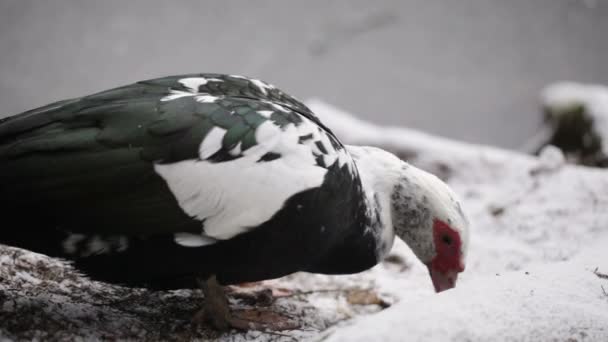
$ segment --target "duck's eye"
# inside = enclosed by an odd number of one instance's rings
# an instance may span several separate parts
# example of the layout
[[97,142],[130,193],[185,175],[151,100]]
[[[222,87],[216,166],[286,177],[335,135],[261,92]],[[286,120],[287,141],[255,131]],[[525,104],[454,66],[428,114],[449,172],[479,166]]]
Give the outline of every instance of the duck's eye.
[[451,245],[452,243],[452,238],[448,235],[443,235],[442,237],[442,241],[447,245]]

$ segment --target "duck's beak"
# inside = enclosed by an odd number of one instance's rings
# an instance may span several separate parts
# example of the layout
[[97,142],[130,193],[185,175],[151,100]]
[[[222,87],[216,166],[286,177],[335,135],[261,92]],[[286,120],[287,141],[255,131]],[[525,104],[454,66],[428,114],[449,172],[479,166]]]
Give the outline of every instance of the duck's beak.
[[431,267],[428,267],[430,276],[431,278],[436,292],[441,292],[455,287],[456,282],[458,275],[458,271],[452,271],[442,272],[435,270]]

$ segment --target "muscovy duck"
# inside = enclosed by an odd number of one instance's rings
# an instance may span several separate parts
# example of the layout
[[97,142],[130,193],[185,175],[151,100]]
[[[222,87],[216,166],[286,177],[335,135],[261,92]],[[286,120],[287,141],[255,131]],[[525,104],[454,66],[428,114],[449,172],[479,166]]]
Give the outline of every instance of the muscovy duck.
[[390,153],[371,147],[345,146],[304,104],[273,86],[256,79],[224,74],[190,74],[149,80],[74,99],[65,100],[0,120],[0,205],[4,222],[0,230],[0,243],[70,260],[76,268],[93,279],[127,286],[166,289],[202,287],[206,297],[201,316],[218,328],[269,327],[266,323],[247,322],[230,310],[221,286],[280,277],[298,271],[332,274],[356,273],[374,267],[390,251],[395,235],[402,238],[429,270],[436,292],[454,287],[458,273],[463,271],[468,241],[468,223],[455,194],[438,178],[405,162]]

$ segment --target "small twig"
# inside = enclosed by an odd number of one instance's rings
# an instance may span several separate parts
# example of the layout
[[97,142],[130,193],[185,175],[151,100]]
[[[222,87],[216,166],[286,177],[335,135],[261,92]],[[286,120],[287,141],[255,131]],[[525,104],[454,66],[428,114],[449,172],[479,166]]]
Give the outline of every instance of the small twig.
[[540,186],[540,180],[534,179],[532,183],[524,192],[519,194],[517,197],[513,196],[502,204],[501,205],[497,204],[490,204],[488,208],[491,215],[497,217],[503,215],[508,208],[509,210],[513,207],[519,206],[522,202],[522,200],[537,190]]
[[293,336],[292,336],[274,331],[266,330],[262,332],[265,334],[277,336],[288,338],[291,340],[296,341],[298,341],[298,339]]
[[599,272],[597,266],[596,268],[593,272],[595,275],[601,279],[608,279],[608,274],[604,274]]
[[601,287],[603,294],[607,297],[608,297],[608,293],[604,288],[602,284]]
[[342,289],[323,289],[304,291],[296,292],[286,295],[279,297],[282,298],[292,297],[299,296],[303,296],[318,293],[338,293],[342,292],[359,291],[371,291],[374,289],[372,288],[344,288]]

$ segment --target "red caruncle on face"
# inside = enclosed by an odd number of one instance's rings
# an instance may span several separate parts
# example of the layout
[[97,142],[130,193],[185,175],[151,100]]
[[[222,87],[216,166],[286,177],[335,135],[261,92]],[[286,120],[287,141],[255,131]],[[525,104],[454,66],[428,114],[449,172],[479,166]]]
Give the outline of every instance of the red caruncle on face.
[[427,265],[436,292],[440,292],[454,287],[459,273],[465,270],[462,258],[462,241],[459,232],[443,221],[435,219],[433,225],[433,237],[435,246],[436,254],[432,261]]
[[464,265],[462,261],[462,241],[460,235],[457,231],[441,220],[435,219],[433,225],[433,235],[436,252],[436,256],[431,262],[431,267],[435,270],[444,273],[452,271],[460,272],[464,271]]

